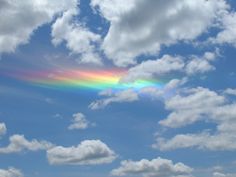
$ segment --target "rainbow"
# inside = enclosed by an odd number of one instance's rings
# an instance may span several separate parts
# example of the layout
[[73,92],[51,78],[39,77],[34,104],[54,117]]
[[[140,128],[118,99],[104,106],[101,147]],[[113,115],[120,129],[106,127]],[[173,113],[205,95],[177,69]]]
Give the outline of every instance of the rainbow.
[[56,88],[67,88],[100,90],[112,89],[115,90],[121,90],[130,89],[139,90],[146,87],[152,87],[161,88],[167,83],[161,80],[147,79],[139,79],[129,83],[123,83],[119,81],[123,76],[127,74],[127,70],[120,70],[116,69],[108,70],[103,70],[69,69],[68,70],[62,69],[64,70],[44,71],[21,71],[8,73],[8,77],[9,76],[28,82],[35,85],[43,87]]

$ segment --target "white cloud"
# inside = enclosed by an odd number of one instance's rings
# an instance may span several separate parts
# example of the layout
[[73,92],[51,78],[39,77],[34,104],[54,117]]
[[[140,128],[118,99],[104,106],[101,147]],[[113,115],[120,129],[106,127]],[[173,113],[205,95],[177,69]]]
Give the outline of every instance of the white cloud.
[[152,98],[153,99],[157,99],[164,100],[168,99],[177,93],[180,88],[180,87],[186,83],[187,79],[188,78],[183,78],[181,79],[173,79],[171,80],[162,87],[164,88],[149,87],[145,87],[139,90],[141,91],[137,92],[140,94],[138,95],[146,95]]
[[0,147],[0,154],[16,153],[19,152],[26,150],[33,151],[46,150],[54,146],[49,142],[45,141],[39,141],[34,139],[30,141],[29,141],[22,135],[14,135],[12,136],[11,136],[9,140],[10,140],[10,144],[8,146],[4,147]]
[[157,142],[153,146],[153,148],[155,148],[159,149],[163,151],[172,150],[182,148],[197,148],[202,150],[221,151],[226,151],[236,150],[236,143],[235,132],[226,133],[220,132],[216,132],[218,133],[211,134],[207,132],[203,133],[195,134],[180,134],[175,136],[169,140],[167,140],[163,138],[157,138]]
[[0,0],[0,17],[1,15],[0,24],[0,53],[7,52],[13,52],[19,45],[28,43],[30,37],[36,29],[44,24],[48,23],[52,21],[55,15],[73,7],[76,6],[76,0],[61,0],[60,2],[56,0],[33,0],[35,1],[29,0],[20,1],[10,0]]
[[222,150],[236,150],[236,139],[235,135],[236,131],[236,103],[232,103],[225,98],[224,96],[220,95],[215,92],[208,89],[202,88],[196,88],[188,90],[184,92],[184,96],[178,95],[166,101],[166,108],[172,111],[166,119],[160,121],[159,123],[164,126],[173,128],[177,128],[191,124],[197,121],[205,121],[209,120],[216,124],[216,130],[204,130],[200,132],[189,134],[178,134],[170,139],[162,138],[159,134],[153,147],[162,150],[171,150],[181,148],[190,148],[194,147],[200,149],[206,149],[215,151]]
[[99,140],[85,140],[80,143],[77,147],[74,146],[70,147],[66,147],[58,146],[48,150],[47,153],[48,160],[50,164],[55,165],[61,165],[65,164],[70,165],[92,165],[99,164],[110,163],[116,158],[116,154],[105,144]]
[[[149,86],[141,88],[136,90],[132,88],[117,92],[116,90],[109,89],[99,92],[99,96],[107,97],[93,102],[89,105],[89,108],[93,110],[100,109],[101,109],[109,105],[109,104],[116,103],[131,102],[138,101],[140,97],[145,96],[152,98],[150,99],[155,99],[164,100],[168,98],[173,96],[178,89],[184,84],[186,83],[187,79],[188,78],[184,78],[180,79],[173,79],[168,82],[169,83],[164,84],[160,84],[160,88],[158,87]],[[122,83],[125,84],[127,83]]]
[[213,172],[213,177],[235,177],[236,175],[236,174],[225,174],[217,172],[215,172],[214,174]]
[[177,41],[193,40],[203,33],[207,31],[210,27],[214,25],[214,21],[220,17],[225,13],[228,6],[225,0],[213,0],[209,1],[203,0],[181,0],[183,1],[175,0],[164,1],[158,0],[154,1],[150,0],[128,0],[123,1],[119,0],[91,0],[91,6],[98,10],[102,16],[110,22],[110,27],[102,46],[107,56],[118,66],[125,66],[136,63],[135,58],[136,57],[142,54],[157,54],[159,51],[162,45],[169,45],[179,42]]
[[89,124],[89,123],[84,114],[80,113],[75,113],[77,114],[73,114],[73,118],[72,123],[68,128],[69,130],[78,129],[84,129],[88,128]]
[[0,123],[0,137],[5,134],[6,134],[7,129],[5,123]]
[[208,117],[213,113],[216,109],[225,104],[226,100],[224,97],[219,95],[213,91],[212,91],[208,89],[199,87],[200,88],[191,89],[186,91],[185,96],[179,95],[177,95],[166,101],[165,104],[166,109],[172,111],[168,116],[166,119],[160,121],[161,125],[169,127],[176,128],[190,124],[203,119],[203,118]]
[[20,170],[14,168],[10,168],[6,170],[2,169],[0,169],[0,177],[23,177],[23,175]]
[[222,21],[222,31],[217,34],[216,38],[211,38],[208,40],[214,43],[222,44],[227,43],[232,45],[236,47],[236,30],[235,32],[236,24],[236,13],[234,12],[230,13],[226,13],[223,18]]
[[120,79],[120,82],[133,82],[136,80],[141,79],[160,78],[163,76],[167,76],[176,73],[182,74],[186,73],[187,75],[202,74],[215,69],[215,68],[212,64],[213,61],[220,55],[218,49],[215,50],[217,51],[211,52],[206,52],[201,56],[193,55],[184,57],[180,56],[175,56],[165,55],[159,59],[155,60],[150,60],[144,61],[141,63],[129,69],[127,74]]
[[235,95],[236,97],[236,89],[229,88],[227,89],[226,89],[224,93],[230,95]]
[[79,12],[78,11],[76,7],[73,8],[75,9],[71,9],[63,13],[63,15],[55,21],[55,22],[52,26],[52,37],[53,37],[52,41],[54,45],[58,45],[64,41],[66,42],[66,46],[72,53],[81,55],[79,60],[77,60],[81,63],[93,63],[101,65],[101,60],[98,54],[94,52],[96,48],[94,44],[98,44],[100,41],[100,37],[99,35],[92,32],[83,25],[83,24],[76,21],[73,18],[77,16]]
[[114,176],[125,176],[130,175],[139,176],[141,175],[145,177],[190,177],[193,169],[187,166],[182,163],[177,163],[175,164],[170,160],[159,158],[158,158],[151,160],[143,159],[139,161],[129,161],[131,160],[121,162],[121,167],[120,167],[116,169],[112,170],[111,174]]
[[89,108],[95,110],[95,109],[99,109],[103,108],[112,103],[130,102],[133,102],[138,100],[139,98],[137,93],[131,89],[126,90],[115,93],[111,93],[113,94],[111,95],[110,91],[108,95],[110,97],[106,98],[92,102],[89,106]]
[[121,77],[121,82],[132,82],[138,79],[144,79],[151,78],[157,75],[158,76],[170,73],[175,71],[179,71],[183,70],[185,64],[184,63],[181,57],[173,57],[168,55],[164,55],[162,58],[155,60],[151,60],[145,61],[129,69],[127,75],[122,78]]
[[202,57],[194,56],[192,56],[192,58],[188,63],[187,61],[186,67],[185,69],[187,74],[190,75],[201,73],[204,73],[213,70],[215,70],[215,67],[210,63],[213,61],[214,61],[218,54],[218,52],[212,53],[214,52],[206,52]]

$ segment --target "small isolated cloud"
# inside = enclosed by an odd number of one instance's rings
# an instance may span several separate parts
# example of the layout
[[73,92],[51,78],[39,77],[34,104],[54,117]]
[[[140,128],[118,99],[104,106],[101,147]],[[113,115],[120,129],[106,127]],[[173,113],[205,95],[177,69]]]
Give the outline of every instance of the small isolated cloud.
[[84,114],[80,113],[75,113],[77,114],[73,114],[73,118],[72,123],[68,128],[69,130],[80,129],[84,129],[88,128],[89,124],[89,122],[86,118]]
[[114,160],[115,160],[116,156],[115,152],[111,150],[108,146],[101,141],[99,140],[86,140],[81,142],[78,146],[67,147],[57,146],[53,148],[48,150],[47,153],[48,160],[51,165],[90,165],[103,164],[110,163]]
[[0,123],[0,137],[5,134],[6,134],[7,129],[5,123]]
[[21,171],[17,169],[13,168],[8,168],[7,170],[3,169],[0,169],[0,177],[23,177],[23,175]]
[[[139,99],[138,94],[131,89],[126,90],[115,93],[113,93],[107,92],[107,93],[109,97],[107,98],[106,98],[92,102],[89,106],[90,109],[94,110],[103,108],[112,103],[116,103],[129,102],[133,102],[138,100]],[[102,95],[105,96],[105,92],[103,92]]]
[[236,96],[236,89],[229,88],[227,89],[226,89],[224,93],[229,95],[233,95]]
[[14,135],[12,136],[11,136],[9,141],[10,141],[9,145],[5,147],[0,147],[0,154],[4,154],[15,153],[21,152],[25,150],[32,151],[46,150],[54,146],[49,142],[45,141],[39,141],[35,139],[34,139],[30,141],[26,139],[25,139],[24,135]]
[[159,158],[158,158],[151,160],[143,159],[139,161],[133,161],[129,160],[123,161],[122,160],[121,165],[119,168],[112,170],[111,174],[114,176],[125,176],[130,175],[137,176],[152,177],[190,177],[193,170],[193,169],[187,166],[182,163],[177,163],[175,164],[170,160]]

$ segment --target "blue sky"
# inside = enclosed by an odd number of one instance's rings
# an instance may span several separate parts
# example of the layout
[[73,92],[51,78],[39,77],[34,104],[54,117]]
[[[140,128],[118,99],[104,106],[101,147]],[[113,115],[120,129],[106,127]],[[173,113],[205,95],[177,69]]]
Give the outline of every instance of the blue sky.
[[[110,176],[161,177],[236,177],[236,171],[236,70],[236,49],[236,3],[231,0],[172,0],[168,1],[134,0],[58,0],[42,0],[18,2],[11,0],[2,0],[0,4],[0,126],[0,177],[53,177],[106,177]],[[117,84],[128,83],[132,84],[137,80],[160,80],[161,87],[145,86],[139,89],[129,88],[119,90],[112,88],[101,90],[77,87],[62,87],[52,84],[46,85],[42,82],[36,85],[35,72],[61,71],[74,69],[92,72],[96,70],[107,71],[113,69],[121,69],[126,71]],[[34,79],[30,82],[16,74],[25,71]]]

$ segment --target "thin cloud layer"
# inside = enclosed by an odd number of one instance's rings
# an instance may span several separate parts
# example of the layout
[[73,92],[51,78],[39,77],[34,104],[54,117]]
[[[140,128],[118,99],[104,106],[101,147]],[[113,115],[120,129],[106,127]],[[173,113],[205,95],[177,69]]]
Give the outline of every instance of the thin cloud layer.
[[[92,102],[89,106],[90,109],[94,110],[103,108],[110,104],[114,103],[131,102],[137,101],[139,98],[137,93],[130,89],[115,93],[111,93],[113,94],[108,93],[108,98],[106,98]],[[104,93],[103,96],[105,96]]]
[[10,168],[6,170],[4,169],[0,169],[0,176],[3,177],[24,177],[24,176],[20,170],[14,168]]

